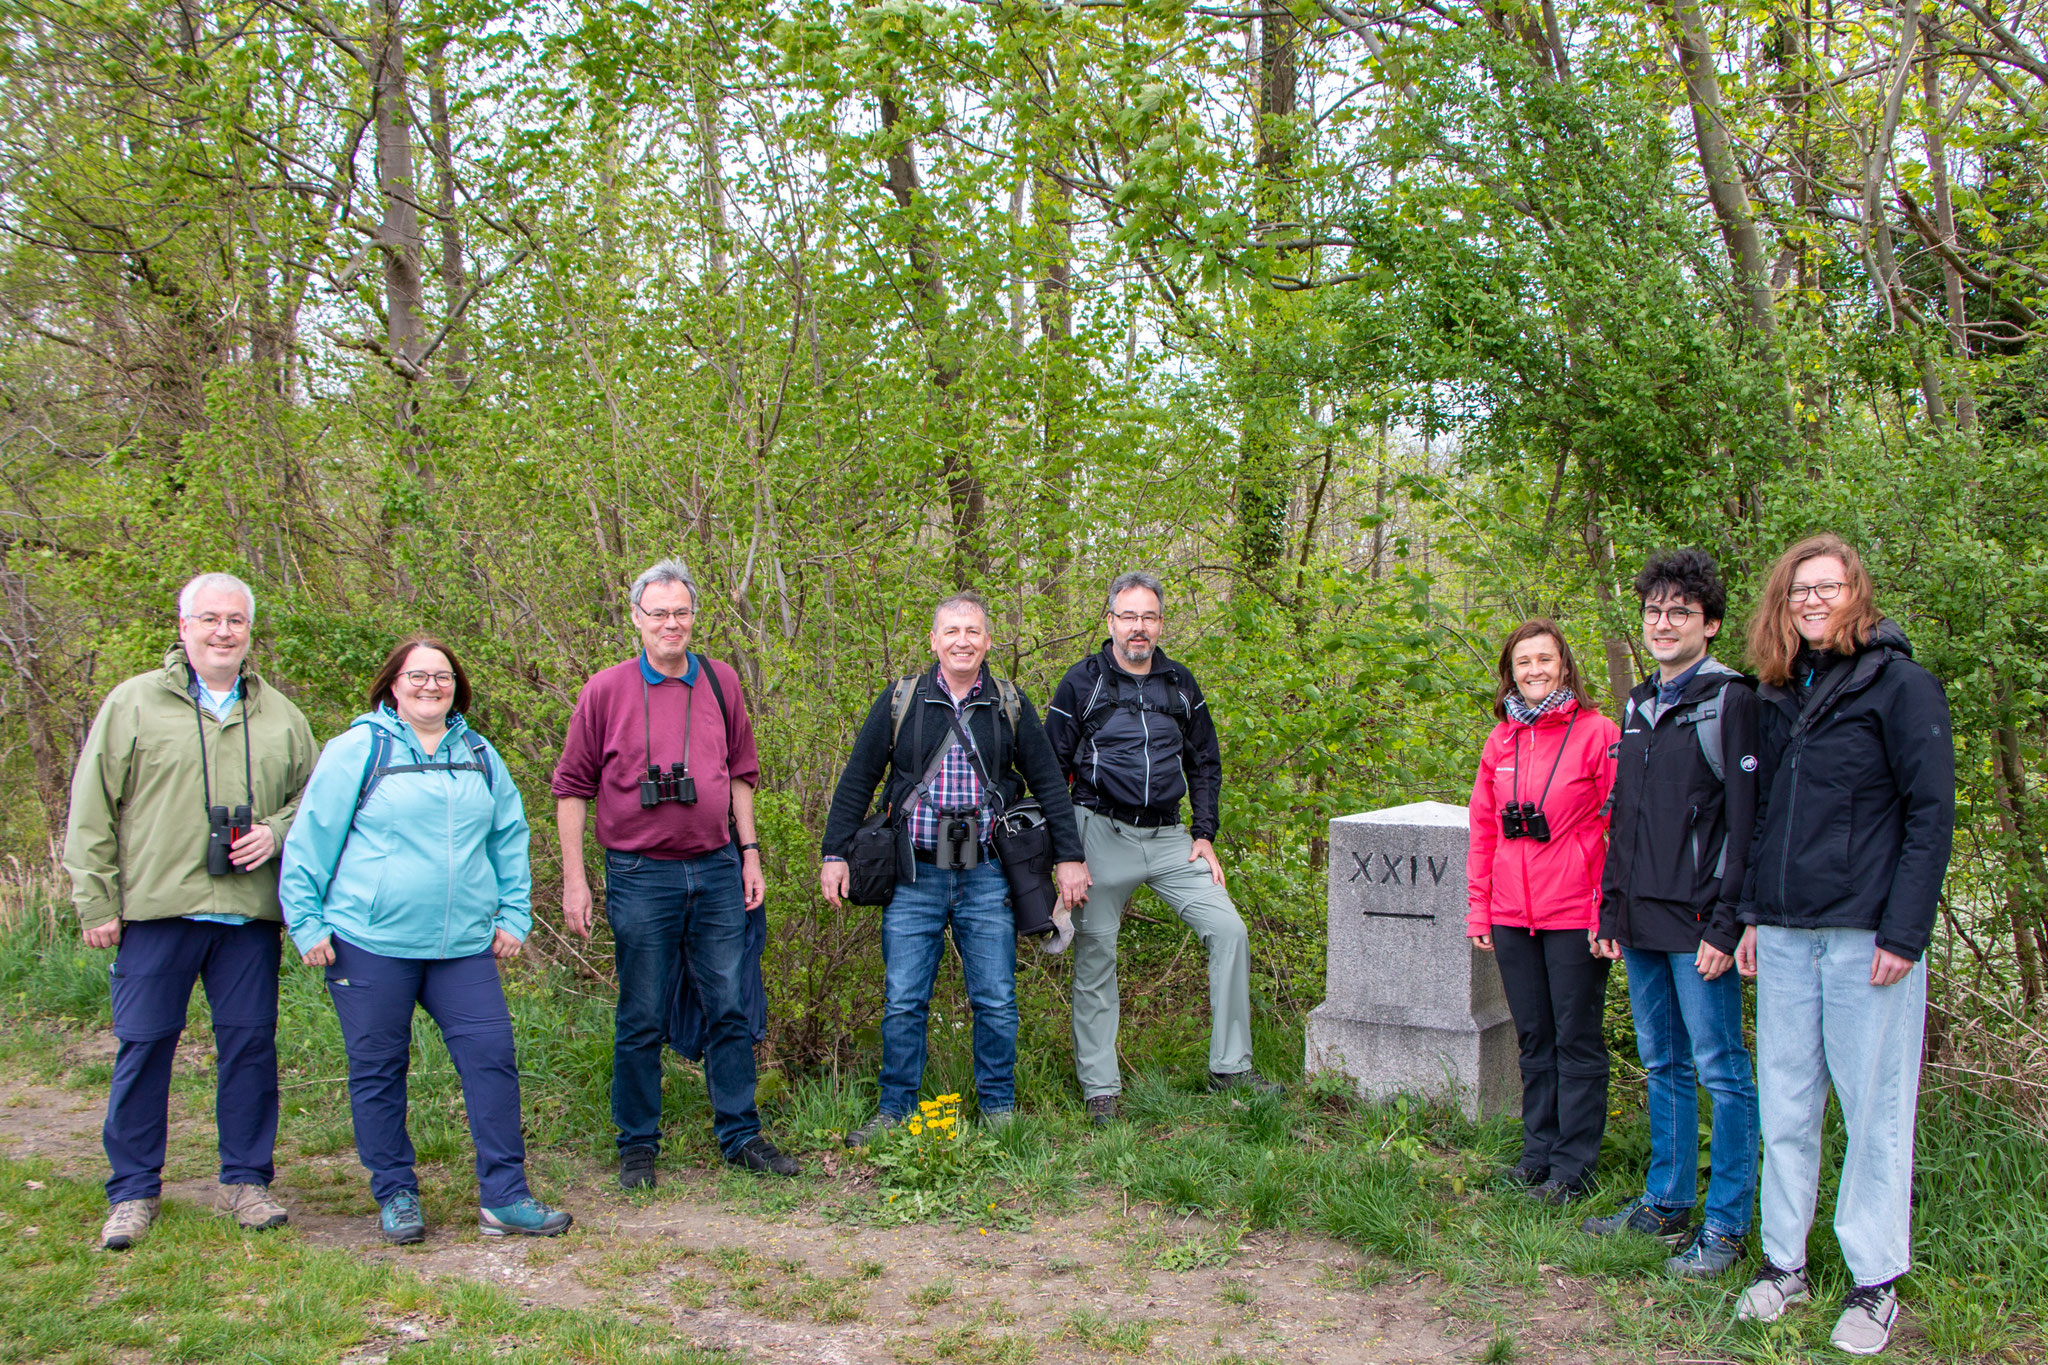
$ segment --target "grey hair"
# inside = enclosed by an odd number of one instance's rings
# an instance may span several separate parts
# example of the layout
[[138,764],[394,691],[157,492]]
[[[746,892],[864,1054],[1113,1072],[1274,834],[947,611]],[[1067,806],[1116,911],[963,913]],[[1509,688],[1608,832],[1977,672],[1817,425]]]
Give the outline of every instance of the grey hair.
[[934,607],[932,626],[936,629],[939,616],[950,609],[972,608],[979,611],[983,617],[985,631],[993,636],[993,619],[986,602],[979,593],[971,590],[961,590],[943,599]]
[[1116,600],[1123,592],[1135,588],[1143,588],[1153,593],[1163,614],[1164,600],[1163,586],[1160,579],[1149,571],[1135,570],[1120,574],[1113,579],[1109,587],[1105,603],[1105,616],[1114,611]]
[[649,567],[636,578],[631,586],[629,596],[633,609],[639,609],[643,592],[648,586],[666,583],[680,583],[690,591],[693,610],[699,606],[700,598],[698,588],[685,565],[678,559],[665,559]]
[[182,587],[177,597],[178,613],[181,620],[193,616],[193,604],[198,594],[204,591],[223,590],[239,592],[248,603],[248,613],[252,621],[256,613],[255,597],[251,586],[237,576],[224,572],[207,572],[195,576]]

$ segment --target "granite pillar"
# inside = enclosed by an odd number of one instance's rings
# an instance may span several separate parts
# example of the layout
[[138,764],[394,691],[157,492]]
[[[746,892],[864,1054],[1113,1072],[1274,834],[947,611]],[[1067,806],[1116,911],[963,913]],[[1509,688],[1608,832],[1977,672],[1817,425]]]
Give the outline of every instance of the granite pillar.
[[1342,1072],[1370,1101],[1406,1094],[1453,1101],[1474,1119],[1519,1107],[1520,1085],[1514,1029],[1493,955],[1472,947],[1465,936],[1467,816],[1464,806],[1423,802],[1333,819],[1330,824],[1326,999],[1307,1017],[1305,1073]]

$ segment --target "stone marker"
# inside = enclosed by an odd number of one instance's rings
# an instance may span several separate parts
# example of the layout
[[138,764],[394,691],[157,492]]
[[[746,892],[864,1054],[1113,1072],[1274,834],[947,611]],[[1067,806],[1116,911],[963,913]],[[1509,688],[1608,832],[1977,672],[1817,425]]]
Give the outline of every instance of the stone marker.
[[1471,946],[1465,936],[1468,826],[1465,806],[1423,802],[1333,819],[1330,823],[1326,1000],[1307,1016],[1305,1072],[1338,1071],[1350,1077],[1364,1098],[1378,1100],[1402,1093],[1454,1100],[1474,1119],[1519,1107],[1520,1085],[1516,1038],[1494,956]]

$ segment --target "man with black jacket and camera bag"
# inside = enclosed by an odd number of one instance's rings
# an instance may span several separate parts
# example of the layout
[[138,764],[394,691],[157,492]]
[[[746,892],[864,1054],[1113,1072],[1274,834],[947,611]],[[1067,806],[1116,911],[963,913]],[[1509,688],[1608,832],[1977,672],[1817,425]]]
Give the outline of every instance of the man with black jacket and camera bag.
[[[1199,687],[1186,667],[1169,659],[1158,646],[1164,632],[1162,584],[1148,572],[1120,574],[1110,585],[1106,610],[1111,639],[1066,672],[1048,709],[1047,732],[1062,771],[1069,776],[1093,886],[1076,919],[1072,1011],[1077,1074],[1091,1119],[1100,1126],[1114,1121],[1121,1087],[1115,1047],[1120,1019],[1115,947],[1125,901],[1140,885],[1150,886],[1201,939],[1208,954],[1212,1027],[1208,1067],[1210,1088],[1278,1092],[1251,1065],[1248,933],[1225,888],[1223,872],[1212,843],[1217,830],[1222,767],[1216,730]],[[1180,824],[1183,796],[1192,807],[1192,828]]]
[[[1014,980],[1016,935],[1008,884],[994,848],[995,821],[1029,786],[1049,826],[1059,901],[1071,907],[1087,892],[1088,878],[1065,784],[1034,707],[1011,682],[993,677],[984,664],[991,643],[989,615],[980,597],[963,591],[939,603],[930,639],[935,667],[884,689],[872,705],[835,791],[823,840],[822,893],[836,907],[849,897],[857,842],[880,842],[896,876],[881,915],[886,987],[877,1114],[845,1136],[846,1146],[860,1148],[914,1111],[926,1059],[929,1003],[948,928],[961,960],[973,1021],[974,1076],[982,1122],[996,1127],[1014,1116],[1018,1013]],[[863,826],[872,797],[887,776],[877,818]]]
[[[1757,806],[1759,704],[1753,682],[1710,657],[1707,650],[1725,614],[1726,593],[1713,559],[1694,549],[1653,557],[1636,579],[1646,645],[1659,671],[1629,693],[1620,737],[1596,953],[1625,961],[1639,1054],[1647,1073],[1651,1155],[1644,1193],[1613,1214],[1585,1219],[1582,1230],[1599,1236],[1632,1230],[1686,1246],[1664,1265],[1681,1278],[1717,1276],[1742,1259],[1758,1180],[1758,1093],[1742,1030],[1742,989],[1734,958],[1743,930],[1737,918]],[[1692,1233],[1691,1212],[1697,1201],[1697,1088],[1706,1087],[1712,1103],[1711,1169],[1702,1222]]]
[[216,1207],[247,1230],[274,1228],[288,1222],[288,1212],[270,1193],[279,1110],[276,1041],[281,919],[276,858],[318,753],[300,709],[247,666],[256,606],[251,588],[234,574],[208,572],[188,582],[178,596],[178,642],[159,668],[114,686],[94,720],[75,769],[63,859],[87,948],[117,950],[111,969],[111,1021],[118,1044],[102,1138],[112,1171],[101,1246],[124,1250],[144,1237],[160,1212],[173,1064],[195,980],[205,985],[214,1039],[219,1167]]

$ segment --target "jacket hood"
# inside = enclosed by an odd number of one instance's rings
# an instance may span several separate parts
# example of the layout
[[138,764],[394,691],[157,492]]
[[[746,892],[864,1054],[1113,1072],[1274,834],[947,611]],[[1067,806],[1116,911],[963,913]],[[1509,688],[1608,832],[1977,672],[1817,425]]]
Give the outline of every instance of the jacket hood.
[[[182,644],[174,644],[164,654],[160,676],[165,684],[182,695],[189,695],[189,682],[194,676]],[[238,669],[238,675],[247,693],[253,696],[263,685],[260,676],[245,656]]]
[[1116,657],[1113,638],[1105,638],[1100,648],[1098,656],[1103,667],[1112,668],[1134,678],[1153,677],[1162,677],[1170,673],[1180,673],[1179,667],[1160,646],[1154,646],[1153,666],[1149,673],[1143,675],[1133,674],[1120,663]]
[[[1703,659],[1687,686],[1688,693],[1704,679],[1741,678],[1746,676],[1740,670],[1730,666],[1709,655]],[[1639,702],[1655,697],[1659,692],[1661,675],[1653,671],[1630,691],[1630,698]]]
[[[400,718],[390,705],[381,705],[374,709],[359,715],[351,722],[351,727],[368,723],[384,730],[393,735],[398,742],[416,749],[421,748],[411,726]],[[457,737],[467,726],[460,712],[451,712],[447,718],[447,735],[444,739]]]
[[1862,647],[1858,653],[1869,652],[1882,648],[1888,648],[1908,658],[1912,657],[1912,648],[1909,640],[1902,628],[1889,618],[1881,618],[1871,637]]

